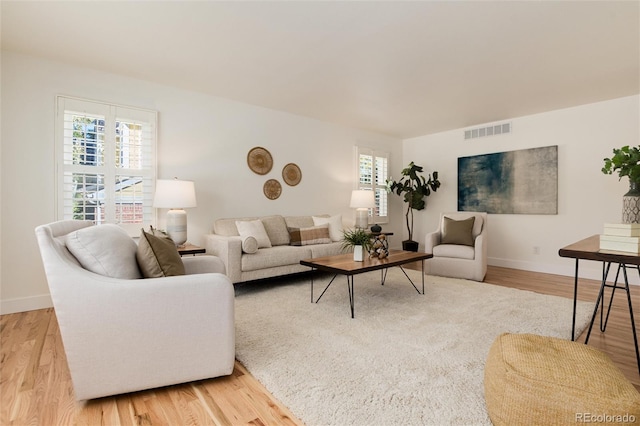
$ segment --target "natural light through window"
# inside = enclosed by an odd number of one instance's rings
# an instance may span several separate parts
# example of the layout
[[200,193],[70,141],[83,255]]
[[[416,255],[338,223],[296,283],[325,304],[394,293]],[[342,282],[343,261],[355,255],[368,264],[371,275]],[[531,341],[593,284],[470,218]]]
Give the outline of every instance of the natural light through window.
[[97,223],[116,223],[136,231],[143,225],[152,223],[153,215],[152,202],[156,171],[155,149],[157,112],[59,96],[57,100],[57,126],[56,137],[58,165],[57,210],[60,219],[92,220]]

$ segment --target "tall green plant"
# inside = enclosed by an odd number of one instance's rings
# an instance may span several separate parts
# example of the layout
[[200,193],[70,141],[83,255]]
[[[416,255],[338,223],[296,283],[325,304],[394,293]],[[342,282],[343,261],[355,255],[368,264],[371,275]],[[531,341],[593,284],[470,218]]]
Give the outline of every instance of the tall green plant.
[[441,184],[438,178],[438,172],[434,170],[433,175],[429,174],[427,179],[422,175],[423,167],[414,164],[414,162],[410,162],[407,167],[402,170],[402,178],[396,182],[393,179],[387,180],[387,190],[403,197],[405,203],[407,203],[407,208],[405,216],[406,224],[409,236],[409,241],[413,241],[413,210],[423,210],[426,206],[426,202],[425,197],[428,197],[432,191],[435,193]]
[[604,174],[612,174],[617,171],[620,179],[625,176],[629,177],[630,181],[640,185],[640,145],[632,147],[624,146],[621,148],[613,148],[613,157],[604,159],[605,165],[601,170]]

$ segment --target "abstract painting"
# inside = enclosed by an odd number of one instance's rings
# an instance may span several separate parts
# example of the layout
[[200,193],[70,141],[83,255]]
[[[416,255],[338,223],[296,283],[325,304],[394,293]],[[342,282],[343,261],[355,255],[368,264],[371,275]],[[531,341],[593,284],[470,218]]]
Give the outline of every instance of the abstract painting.
[[558,178],[558,146],[544,147],[458,158],[458,211],[477,211],[495,214],[557,214]]

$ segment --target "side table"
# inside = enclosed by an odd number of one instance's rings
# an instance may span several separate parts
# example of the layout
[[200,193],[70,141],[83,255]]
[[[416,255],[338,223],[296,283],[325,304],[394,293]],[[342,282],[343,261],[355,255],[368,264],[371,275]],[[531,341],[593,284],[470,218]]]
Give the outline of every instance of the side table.
[[177,247],[178,253],[181,255],[179,256],[190,255],[202,254],[206,253],[206,249],[189,243],[185,243],[185,244]]
[[[578,272],[579,260],[587,260],[598,261],[602,263],[602,279],[600,288],[593,313],[585,340],[587,345],[597,313],[600,307],[601,312],[600,319],[600,331],[605,332],[611,306],[616,289],[620,289],[625,291],[628,304],[636,358],[639,374],[640,372],[640,352],[629,285],[627,269],[636,269],[640,275],[640,255],[634,253],[606,250],[600,249],[600,235],[594,235],[558,250],[560,257],[575,258],[574,296],[573,307],[572,340],[575,340],[575,317],[579,274]],[[608,284],[607,279],[612,263],[618,265],[616,276],[613,284]],[[604,314],[605,309],[604,288],[611,288],[612,290],[605,319]],[[621,270],[624,282],[619,285],[618,281]]]

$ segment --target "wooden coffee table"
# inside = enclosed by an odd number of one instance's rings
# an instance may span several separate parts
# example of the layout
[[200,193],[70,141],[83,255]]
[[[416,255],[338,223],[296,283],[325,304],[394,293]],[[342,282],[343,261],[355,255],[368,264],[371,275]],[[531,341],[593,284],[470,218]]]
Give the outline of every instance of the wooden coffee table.
[[[381,285],[384,285],[388,268],[396,266],[400,268],[409,281],[419,294],[424,294],[424,260],[434,257],[431,253],[423,253],[395,250],[389,250],[389,256],[384,259],[372,258],[365,258],[364,261],[354,261],[352,253],[301,260],[300,263],[313,269],[327,272],[331,272],[335,274],[316,301],[317,304],[326,291],[338,275],[345,275],[347,279],[351,312],[351,317],[354,318],[354,275],[377,270],[381,270]],[[416,261],[420,261],[422,265],[422,293],[415,285],[402,266]],[[313,289],[314,282],[312,273],[311,280],[311,302],[314,303]]]

